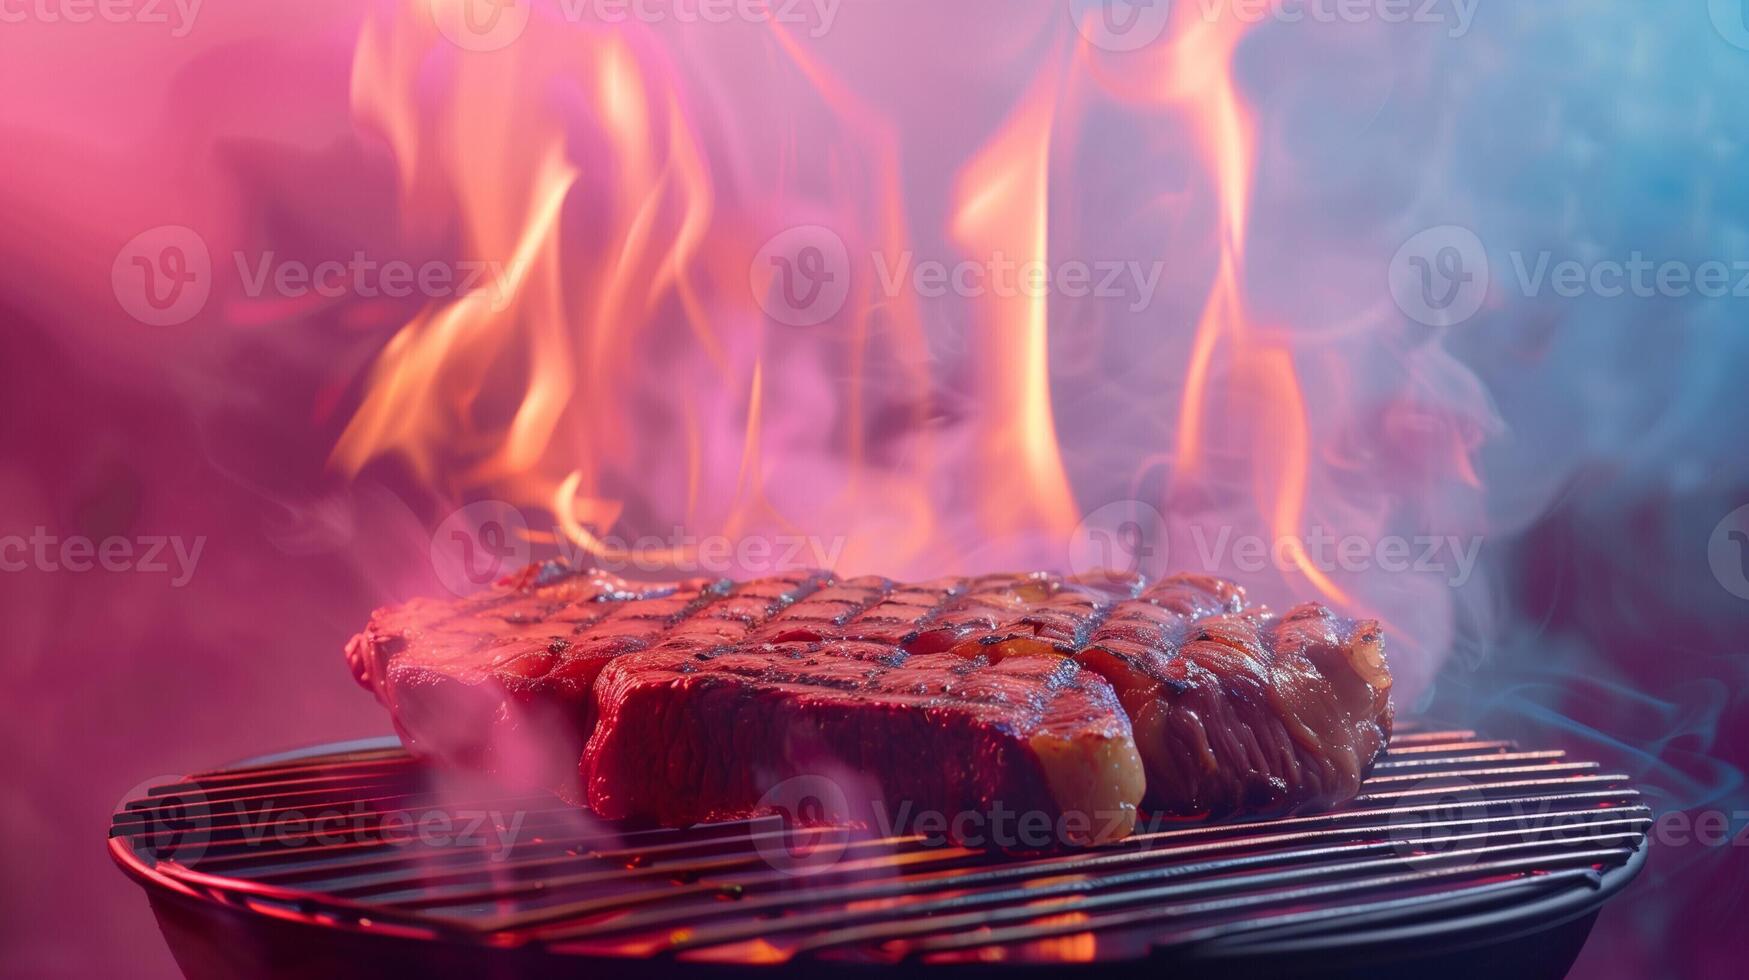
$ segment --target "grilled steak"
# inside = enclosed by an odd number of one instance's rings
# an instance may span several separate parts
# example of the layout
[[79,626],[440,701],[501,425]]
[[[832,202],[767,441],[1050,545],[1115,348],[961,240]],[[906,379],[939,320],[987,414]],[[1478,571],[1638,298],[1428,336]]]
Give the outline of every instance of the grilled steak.
[[1129,833],[1143,786],[1142,769],[1128,725],[1109,683],[1060,656],[985,658],[907,651],[901,642],[943,607],[996,608],[1009,602],[1003,589],[970,590],[963,580],[903,586],[880,579],[837,580],[820,572],[741,583],[697,581],[642,591],[611,577],[548,565],[460,603],[420,601],[381,611],[347,649],[355,675],[388,706],[404,741],[414,750],[551,787],[604,815],[683,823],[755,814],[767,793],[792,777],[828,773],[889,816],[1007,812],[1041,815],[1071,840],[1090,842]]
[[778,578],[750,584],[733,605],[722,602],[721,590],[705,580],[639,587],[593,570],[577,572],[553,564],[531,567],[480,594],[457,601],[422,599],[376,611],[366,630],[348,643],[347,656],[355,677],[387,707],[400,736],[409,749],[466,768],[490,771],[519,783],[551,787],[571,803],[585,804],[579,787],[578,761],[596,721],[592,687],[607,661],[623,653],[650,648],[676,628],[697,630],[696,614],[711,605],[714,619],[752,612],[792,591],[814,587],[812,577]]
[[759,813],[790,777],[826,773],[898,813],[1041,813],[1079,843],[1128,833],[1137,805],[1177,816],[1277,812],[1351,797],[1389,734],[1389,683],[1377,624],[1347,622],[1312,604],[1278,618],[1247,604],[1239,587],[1211,578],[1073,581],[1042,574],[952,578],[918,585],[809,572],[742,583],[695,581],[651,587],[551,564],[533,568],[476,597],[450,603],[422,600],[380,611],[347,650],[355,674],[386,705],[411,749],[548,787],[609,817],[646,817],[673,824]]
[[1130,719],[1148,775],[1144,809],[1181,817],[1277,813],[1340,802],[1355,795],[1365,774],[1387,743],[1392,719],[1389,676],[1378,623],[1340,619],[1323,606],[1307,603],[1279,617],[1248,603],[1241,587],[1215,577],[1179,575],[1153,583],[1096,576],[1077,583],[1043,575],[1014,580],[1026,601],[1002,620],[973,616],[955,626],[967,632],[955,641],[954,652],[995,660],[1053,649],[1112,682]]

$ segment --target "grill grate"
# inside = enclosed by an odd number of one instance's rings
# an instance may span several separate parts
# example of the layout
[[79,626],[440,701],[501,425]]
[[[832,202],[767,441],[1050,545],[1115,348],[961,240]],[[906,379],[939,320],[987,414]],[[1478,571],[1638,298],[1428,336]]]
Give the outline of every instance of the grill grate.
[[391,743],[348,748],[203,773],[153,787],[114,814],[110,849],[124,868],[151,885],[255,914],[363,933],[575,955],[754,963],[810,961],[1047,962],[1126,959],[1166,950],[1237,956],[1278,943],[1363,942],[1409,925],[1495,913],[1596,904],[1638,871],[1652,814],[1624,777],[1552,750],[1529,751],[1464,730],[1399,733],[1357,798],[1334,812],[1263,821],[1145,826],[1124,841],[1093,850],[1032,855],[979,851],[911,835],[882,837],[845,827],[794,828],[773,817],[674,830],[602,822],[549,796],[507,794],[422,764]]

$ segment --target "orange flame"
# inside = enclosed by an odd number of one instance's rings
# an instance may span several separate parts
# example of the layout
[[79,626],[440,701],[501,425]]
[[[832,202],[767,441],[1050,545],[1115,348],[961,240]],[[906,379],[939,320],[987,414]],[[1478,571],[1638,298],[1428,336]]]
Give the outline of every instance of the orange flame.
[[[843,313],[809,334],[768,322],[747,285],[750,257],[771,234],[771,213],[833,224],[855,257],[917,248],[901,128],[778,21],[744,28],[759,65],[789,85],[776,119],[728,119],[723,128],[752,127],[757,148],[724,147],[685,72],[642,24],[528,31],[507,51],[461,53],[441,39],[424,0],[407,0],[395,12],[366,21],[351,76],[354,111],[393,153],[411,231],[455,245],[464,259],[505,264],[505,290],[432,301],[386,342],[369,370],[360,404],[332,452],[335,466],[350,475],[391,457],[445,499],[489,495],[552,513],[557,533],[596,554],[624,559],[606,533],[618,524],[739,536],[797,532],[843,536],[840,570],[901,575],[955,570],[983,540],[1067,542],[1079,510],[1059,432],[1075,406],[1053,400],[1050,297],[985,289],[949,312],[970,325],[968,416],[950,430],[934,393],[943,380],[916,293],[875,294],[867,271],[854,269]],[[1246,509],[1242,519],[1286,543],[1289,574],[1355,614],[1366,611],[1297,544],[1323,501],[1326,436],[1306,400],[1308,354],[1246,308],[1247,239],[1257,158],[1257,126],[1233,67],[1248,25],[1230,10],[1215,18],[1186,4],[1175,9],[1168,38],[1144,50],[1103,57],[1061,17],[1036,69],[990,134],[951,167],[943,235],[959,258],[1024,267],[1055,262],[1051,209],[1088,85],[1182,128],[1212,197],[1212,271],[1190,331],[1163,334],[1162,350],[1183,341],[1183,359],[1161,383],[1182,385],[1164,456],[1133,459],[1138,468],[1169,460],[1174,484]],[[1013,549],[992,560],[1062,562],[1056,551]],[[691,556],[677,545],[636,556],[670,564]],[[1460,476],[1476,481],[1462,445],[1456,449]],[[784,112],[817,114],[806,130]]]
[[[368,374],[363,400],[332,453],[337,468],[355,475],[377,458],[398,457],[426,484],[452,498],[481,493],[552,510],[558,530],[594,553],[615,557],[601,534],[625,514],[624,489],[647,491],[626,468],[647,436],[634,405],[649,392],[632,373],[665,343],[657,325],[677,318],[715,376],[680,378],[666,408],[678,416],[668,436],[681,460],[674,517],[736,535],[776,530],[850,531],[842,563],[862,568],[950,563],[954,543],[937,533],[936,493],[952,476],[933,453],[927,348],[914,295],[872,298],[864,281],[849,303],[842,433],[846,467],[836,493],[809,501],[805,514],[780,513],[767,490],[790,459],[771,455],[762,427],[772,423],[765,362],[763,322],[731,285],[756,234],[718,211],[711,170],[672,76],[615,30],[523,36],[512,52],[456,57],[442,45],[420,3],[412,0],[395,15],[369,20],[361,36],[352,81],[358,117],[383,135],[394,153],[412,220],[456,214],[468,257],[512,256],[508,305],[495,309],[482,294],[437,303],[408,322],[384,347]],[[989,474],[978,507],[987,533],[1046,531],[1065,537],[1076,520],[1073,496],[1059,455],[1050,401],[1046,298],[1042,296],[991,297],[977,313],[981,357],[978,472]],[[1020,263],[1048,260],[1049,169],[1057,71],[1052,70],[962,174],[954,237],[973,254],[1007,253]],[[768,36],[844,128],[846,140],[871,152],[872,240],[891,255],[910,248],[894,130],[773,21]],[[915,434],[908,470],[872,472],[865,459],[868,410],[865,378],[882,355],[920,394],[907,405]],[[538,97],[556,78],[583,92],[599,154],[580,155],[564,118]],[[566,215],[585,208],[597,224],[581,260],[564,261]],[[452,68],[447,93],[427,107],[417,93],[434,60]],[[733,470],[725,466],[722,416],[730,404],[742,421]],[[725,336],[713,324],[752,324]],[[638,558],[680,559],[683,549]],[[513,405],[496,402],[506,390],[518,393]]]
[[[353,102],[359,117],[386,136],[400,169],[410,220],[455,214],[466,260],[502,266],[505,295],[476,290],[437,304],[411,319],[386,345],[370,371],[363,401],[334,449],[333,462],[352,475],[378,457],[398,456],[428,485],[456,496],[484,489],[521,504],[547,504],[565,530],[594,551],[604,548],[593,530],[617,521],[622,503],[607,492],[599,461],[624,452],[633,431],[625,366],[631,362],[638,330],[664,302],[677,308],[699,350],[724,369],[723,349],[697,305],[692,266],[710,221],[713,199],[708,174],[672,91],[653,91],[627,43],[613,34],[568,35],[563,45],[527,38],[510,57],[452,57],[448,93],[431,112],[417,98],[419,74],[446,50],[420,4],[410,3],[394,16],[366,21],[353,71]],[[563,263],[562,221],[583,178],[614,189],[589,215],[600,223],[601,263]],[[596,161],[573,160],[565,118],[533,95],[562,78],[584,93],[604,151]],[[695,467],[686,482],[687,509],[696,504],[699,480]],[[683,428],[698,432],[697,405],[685,402]],[[513,405],[496,402],[506,390],[520,392]]]
[[[1065,537],[1078,518],[1059,450],[1050,398],[1048,297],[1041,291],[1018,291],[1013,295],[991,295],[982,314],[980,348],[992,355],[981,363],[980,390],[990,428],[980,447],[985,455],[978,471],[1001,479],[1005,486],[983,496],[987,526],[997,533],[1043,528]],[[1055,68],[1045,70],[1001,131],[961,173],[952,231],[972,256],[1011,256],[1019,265],[1048,268],[1050,165],[1057,82]]]
[[[1234,56],[1250,25],[1227,9],[1218,18],[1183,9],[1177,13],[1170,42],[1161,46],[1139,79],[1104,76],[1101,80],[1119,97],[1155,103],[1181,111],[1216,194],[1216,267],[1198,318],[1184,373],[1172,458],[1176,486],[1195,486],[1203,476],[1208,454],[1207,432],[1217,397],[1222,418],[1246,418],[1252,425],[1244,458],[1251,468],[1252,499],[1258,502],[1260,523],[1286,550],[1285,556],[1307,581],[1335,603],[1351,607],[1354,601],[1305,553],[1303,531],[1311,458],[1310,422],[1291,348],[1273,340],[1248,317],[1244,287],[1245,255],[1255,161],[1255,123],[1234,75]],[[1217,355],[1225,352],[1232,383],[1214,385]]]

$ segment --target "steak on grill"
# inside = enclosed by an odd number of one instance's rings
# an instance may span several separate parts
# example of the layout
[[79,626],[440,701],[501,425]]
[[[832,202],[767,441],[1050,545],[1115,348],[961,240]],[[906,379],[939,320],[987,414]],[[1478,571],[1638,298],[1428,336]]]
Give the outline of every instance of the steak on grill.
[[638,587],[599,572],[550,564],[529,569],[482,594],[455,602],[421,600],[379,611],[347,650],[355,675],[387,706],[404,741],[415,751],[547,787],[606,816],[649,818],[672,824],[749,815],[767,809],[791,777],[828,774],[894,813],[1039,812],[1079,843],[1128,833],[1137,805],[1175,816],[1278,812],[1347,799],[1383,747],[1390,726],[1389,680],[1377,624],[1342,620],[1313,604],[1279,617],[1247,604],[1240,588],[1215,578],[1069,580],[1045,574],[950,578],[917,585],[805,572],[742,583],[699,581]]
[[458,603],[422,600],[380,611],[347,649],[354,673],[388,708],[410,749],[547,787],[608,817],[651,817],[672,824],[747,816],[767,808],[767,795],[793,777],[827,774],[888,816],[1009,812],[1040,815],[1074,842],[1086,843],[1129,833],[1143,788],[1142,766],[1126,719],[1109,684],[1061,656],[986,659],[906,650],[903,641],[942,607],[994,608],[1009,601],[1000,587],[978,592],[959,579],[915,586],[810,573],[740,583],[695,581],[644,590],[608,576],[547,565]]
[[1177,575],[1154,582],[1095,575],[1074,583],[1040,574],[1023,579],[1030,599],[999,622],[973,616],[952,648],[963,655],[995,659],[1047,649],[1061,652],[1112,683],[1132,724],[1148,778],[1144,810],[1181,817],[1272,814],[1342,802],[1357,794],[1361,781],[1388,741],[1392,721],[1391,684],[1378,623],[1341,619],[1321,605],[1307,602],[1280,616],[1247,602],[1243,588],[1209,576]]

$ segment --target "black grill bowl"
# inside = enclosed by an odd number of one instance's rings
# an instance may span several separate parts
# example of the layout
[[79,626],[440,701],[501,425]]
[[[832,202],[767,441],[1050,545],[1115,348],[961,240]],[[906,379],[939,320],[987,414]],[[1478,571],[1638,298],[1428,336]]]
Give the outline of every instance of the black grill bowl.
[[[143,885],[176,960],[190,980],[241,977],[369,978],[404,970],[431,977],[810,977],[925,972],[947,977],[1095,974],[1249,977],[1562,977],[1578,954],[1598,911],[1643,865],[1652,815],[1624,778],[1554,750],[1527,750],[1466,731],[1403,731],[1356,799],[1331,812],[1282,819],[1203,825],[1154,825],[1121,843],[1067,854],[1001,854],[839,828],[791,828],[774,818],[673,830],[603,822],[549,797],[462,783],[406,756],[392,739],[314,748],[158,784],[116,812],[109,848],[120,866]],[[814,856],[793,867],[785,855]]]

